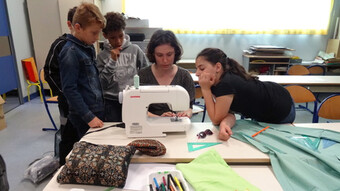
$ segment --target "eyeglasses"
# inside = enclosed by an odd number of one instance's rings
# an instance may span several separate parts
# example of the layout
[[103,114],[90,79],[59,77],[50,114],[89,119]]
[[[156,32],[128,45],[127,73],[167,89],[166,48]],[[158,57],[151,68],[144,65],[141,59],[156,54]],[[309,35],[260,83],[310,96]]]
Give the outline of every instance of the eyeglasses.
[[209,129],[205,129],[207,130],[198,133],[197,135],[198,139],[202,138],[202,139],[206,137],[207,135],[211,135],[214,133]]

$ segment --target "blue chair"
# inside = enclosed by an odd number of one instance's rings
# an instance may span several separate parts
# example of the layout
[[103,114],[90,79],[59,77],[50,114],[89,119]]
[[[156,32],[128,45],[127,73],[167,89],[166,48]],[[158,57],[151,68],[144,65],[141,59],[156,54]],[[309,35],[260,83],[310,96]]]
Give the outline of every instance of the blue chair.
[[316,65],[311,65],[307,67],[308,71],[309,69],[310,75],[325,75],[325,67],[322,65],[314,64]]
[[314,114],[313,119],[313,123],[318,123],[319,121],[319,117],[321,117],[327,119],[340,120],[340,94],[332,94],[324,99],[319,106],[316,113]]
[[41,86],[43,102],[48,115],[54,128],[44,128],[41,130],[46,131],[51,130],[56,131],[58,130],[52,117],[49,109],[48,104],[52,103],[53,104],[57,104],[58,102],[58,96],[56,96],[46,99],[46,98],[43,85],[45,81],[44,78],[44,71],[45,70],[41,69],[39,71],[39,81]]

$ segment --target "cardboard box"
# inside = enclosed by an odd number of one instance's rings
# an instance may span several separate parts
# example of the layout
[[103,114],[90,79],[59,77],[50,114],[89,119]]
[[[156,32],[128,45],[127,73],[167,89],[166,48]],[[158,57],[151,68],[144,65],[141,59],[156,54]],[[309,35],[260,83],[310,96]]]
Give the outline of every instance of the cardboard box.
[[5,102],[0,95],[0,130],[4,129],[5,127],[6,129],[6,123],[4,114],[3,105]]
[[340,58],[340,39],[329,39],[328,42],[327,46],[326,53],[333,53],[335,54],[335,58]]

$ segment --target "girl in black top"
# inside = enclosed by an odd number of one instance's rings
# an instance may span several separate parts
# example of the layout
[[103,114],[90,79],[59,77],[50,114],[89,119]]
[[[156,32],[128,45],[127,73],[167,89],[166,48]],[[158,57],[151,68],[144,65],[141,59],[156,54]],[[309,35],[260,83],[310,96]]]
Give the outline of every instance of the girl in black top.
[[272,82],[260,82],[258,78],[247,73],[243,67],[235,60],[228,57],[222,50],[214,48],[206,48],[200,52],[196,58],[196,74],[199,78],[199,81],[209,116],[214,125],[220,125],[219,139],[227,141],[232,133],[231,129],[234,125],[236,120],[234,113],[238,113],[248,118],[251,118],[257,121],[271,123],[292,123],[295,118],[295,113],[294,104],[288,91],[280,85]]

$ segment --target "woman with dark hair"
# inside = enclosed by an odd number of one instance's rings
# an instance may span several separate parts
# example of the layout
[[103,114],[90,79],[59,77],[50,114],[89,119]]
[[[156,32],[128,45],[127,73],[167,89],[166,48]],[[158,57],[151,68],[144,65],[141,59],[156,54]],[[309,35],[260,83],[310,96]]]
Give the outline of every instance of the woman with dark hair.
[[195,90],[194,83],[190,74],[187,70],[176,65],[176,62],[180,60],[182,55],[182,48],[175,35],[173,32],[165,30],[158,30],[153,34],[147,47],[147,57],[152,64],[153,65],[141,69],[139,73],[141,85],[179,85],[186,89],[190,97],[190,107],[188,110],[176,113],[173,112],[170,107],[166,103],[162,104],[150,104],[148,116],[155,116],[172,117],[177,115],[179,117],[192,117],[192,108],[194,101],[195,94]]
[[206,48],[199,53],[196,58],[196,74],[199,78],[199,82],[209,116],[214,125],[220,125],[219,139],[224,140],[228,140],[232,134],[231,128],[234,126],[236,119],[234,113],[238,113],[248,118],[261,122],[274,123],[278,124],[285,123],[292,123],[295,118],[295,108],[291,97],[288,91],[280,85],[272,82],[261,82],[254,76],[248,74],[240,64],[232,58],[228,58],[226,54],[221,50],[216,48]]

